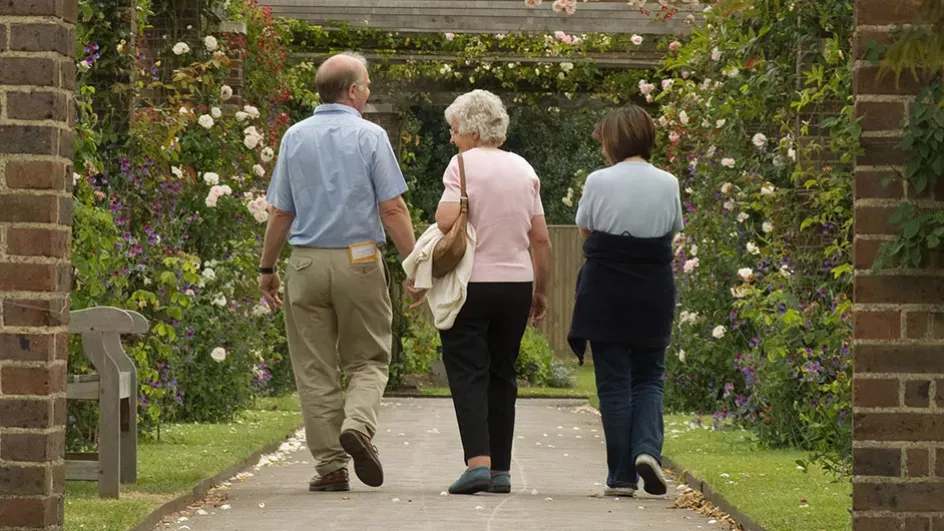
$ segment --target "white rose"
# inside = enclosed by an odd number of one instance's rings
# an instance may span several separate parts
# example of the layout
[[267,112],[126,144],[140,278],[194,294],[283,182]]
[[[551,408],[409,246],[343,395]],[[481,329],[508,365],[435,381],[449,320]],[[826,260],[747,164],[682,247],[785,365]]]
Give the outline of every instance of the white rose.
[[267,147],[262,150],[261,154],[261,158],[263,162],[270,162],[274,157],[274,152],[271,147]]
[[172,166],[171,171],[172,169],[172,174],[177,178],[179,179],[183,177],[183,173],[180,167],[174,166]]
[[721,159],[721,165],[727,168],[732,168],[734,167],[736,163],[735,159],[728,157]]
[[574,66],[574,64],[570,62],[564,62],[560,64],[561,69],[566,72],[573,70]]
[[719,325],[714,328],[712,332],[712,336],[716,339],[722,339],[725,335],[726,330],[724,326]]
[[792,272],[788,266],[784,264],[780,267],[779,272],[785,277],[789,278],[792,274]]
[[222,110],[218,107],[212,107],[211,110],[211,116],[215,119],[219,119],[222,115]]
[[752,142],[756,147],[760,148],[766,145],[768,139],[765,135],[761,133],[757,133],[752,137]]
[[728,200],[723,204],[723,208],[729,211],[733,211],[736,206],[736,203],[732,200]]
[[220,90],[220,96],[223,101],[226,101],[232,98],[233,94],[233,89],[227,85],[223,85]]
[[221,195],[232,195],[233,191],[229,185],[224,184],[217,187]]
[[746,244],[746,248],[748,252],[754,255],[756,255],[760,254],[760,250],[758,246],[754,243],[753,242],[749,242]]
[[631,37],[631,41],[634,45],[639,46],[643,43],[643,37],[637,34],[635,34]]
[[796,161],[796,152],[794,148],[789,148],[787,154],[790,159],[794,161]]
[[680,362],[684,363],[686,358],[685,351],[683,350],[679,350],[678,354],[678,358],[680,361]]
[[260,113],[258,109],[256,107],[249,105],[245,105],[243,109],[248,115],[254,119],[256,119],[260,117]]
[[265,176],[266,171],[263,166],[257,164],[252,167],[253,172],[256,176],[261,177]]
[[221,347],[216,347],[218,348],[213,349],[210,354],[212,359],[218,362],[222,362],[226,360],[227,354],[226,350]]
[[218,40],[213,36],[207,36],[204,40],[205,47],[208,51],[212,52],[217,50],[219,46]]
[[699,264],[699,258],[693,258],[686,261],[683,266],[683,271],[686,273],[693,273]]
[[263,135],[256,130],[255,126],[249,126],[244,131],[245,136],[244,139],[244,145],[249,149],[253,149],[263,140]]
[[726,182],[721,186],[720,191],[724,194],[728,194],[732,190],[733,186],[730,182]]
[[720,119],[716,121],[716,128],[722,128],[726,123],[726,119]]
[[719,61],[721,58],[722,54],[718,47],[714,47],[711,53],[711,60],[714,61]]
[[215,123],[213,119],[210,115],[204,114],[199,117],[198,121],[199,125],[200,125],[206,129],[212,128]]
[[208,172],[203,174],[203,180],[207,185],[214,186],[219,184],[220,178],[218,174],[213,172]]
[[243,111],[239,111],[235,113],[235,116],[238,122],[242,122],[246,120],[249,116],[248,114]]
[[764,196],[773,195],[775,192],[775,187],[772,185],[766,185],[761,188],[761,195]]
[[257,210],[252,213],[255,220],[260,223],[264,223],[268,221],[269,215],[266,210]]
[[173,53],[179,56],[190,52],[190,48],[188,44],[184,42],[177,42],[173,47]]
[[739,299],[746,297],[749,291],[748,287],[742,286],[738,286],[736,287],[731,287],[730,291],[733,297]]
[[218,205],[218,201],[220,196],[211,192],[206,198],[205,201],[206,206],[211,207],[215,207]]
[[774,227],[774,225],[769,221],[765,221],[762,225],[762,229],[764,233],[769,233],[773,231]]
[[683,125],[688,125],[690,120],[685,110],[682,110],[679,114],[679,122]]
[[223,307],[227,305],[227,300],[225,296],[223,294],[219,294],[211,303],[212,304],[219,307]]
[[751,280],[753,277],[753,272],[751,268],[742,268],[738,270],[737,274],[742,280],[747,281]]
[[181,106],[178,112],[178,113],[183,116],[189,115],[190,111],[186,106]]
[[738,214],[737,219],[738,222],[742,223],[748,219],[749,219],[749,215],[743,212],[742,212]]
[[693,257],[697,257],[698,247],[697,245],[692,245],[689,254]]
[[201,274],[201,277],[206,280],[214,280],[216,279],[216,275],[214,270],[213,269],[208,267],[209,268],[204,269]]

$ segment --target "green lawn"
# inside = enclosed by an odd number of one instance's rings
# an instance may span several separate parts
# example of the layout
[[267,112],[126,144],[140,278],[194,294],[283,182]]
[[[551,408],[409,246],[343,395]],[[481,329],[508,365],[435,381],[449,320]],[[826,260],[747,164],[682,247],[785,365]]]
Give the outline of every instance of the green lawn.
[[288,397],[259,400],[255,408],[242,414],[238,420],[229,424],[182,424],[165,426],[161,431],[161,441],[139,443],[138,481],[137,485],[123,485],[120,500],[102,500],[97,495],[97,484],[90,482],[69,482],[66,489],[65,508],[65,530],[106,530],[112,531],[125,530],[135,526],[157,507],[191,489],[203,479],[214,476],[267,445],[278,442],[301,425],[297,397]]
[[850,529],[851,521],[848,510],[851,505],[851,483],[847,481],[840,483],[818,469],[798,470],[796,460],[809,458],[806,452],[794,450],[763,450],[758,447],[750,433],[742,430],[716,431],[693,426],[691,415],[670,415],[665,418],[666,437],[664,453],[678,465],[694,476],[709,483],[713,489],[744,514],[769,531],[833,531]]

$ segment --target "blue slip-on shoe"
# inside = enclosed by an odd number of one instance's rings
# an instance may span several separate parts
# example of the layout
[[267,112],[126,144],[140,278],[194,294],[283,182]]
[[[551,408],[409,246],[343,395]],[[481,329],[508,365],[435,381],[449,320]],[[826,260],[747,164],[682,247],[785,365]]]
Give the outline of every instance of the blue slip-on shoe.
[[500,471],[491,471],[490,485],[488,489],[488,493],[505,494],[510,493],[511,489],[510,472]]
[[468,469],[449,487],[448,492],[451,494],[464,494],[469,495],[488,490],[491,484],[490,472],[488,467],[475,467],[477,468]]

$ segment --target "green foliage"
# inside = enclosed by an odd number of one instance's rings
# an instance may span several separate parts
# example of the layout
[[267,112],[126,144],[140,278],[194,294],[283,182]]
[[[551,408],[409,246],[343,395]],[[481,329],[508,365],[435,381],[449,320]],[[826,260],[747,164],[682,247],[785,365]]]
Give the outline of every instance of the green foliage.
[[[922,23],[896,27],[891,34],[891,45],[871,44],[867,57],[871,62],[881,64],[880,75],[894,73],[897,82],[904,71],[908,70],[915,79],[923,78],[930,79],[939,78],[944,72],[944,0],[922,0],[918,9],[916,19]],[[939,102],[944,106],[944,98]]]
[[[941,82],[935,82],[923,88],[913,104],[898,148],[908,153],[905,172],[901,179],[909,189],[908,198],[916,198],[924,196],[929,188],[937,184],[939,176],[944,175],[944,109],[939,104],[944,98],[944,90]],[[906,201],[899,204],[889,221],[900,227],[893,240],[883,242],[873,267],[873,272],[885,267],[902,266],[919,267],[930,251],[939,249],[944,238],[944,211],[936,207],[922,207],[917,201]]]
[[[803,447],[842,472],[851,460],[850,323],[851,268],[850,255],[852,157],[858,150],[859,125],[853,118],[849,42],[852,26],[852,6],[845,2],[792,2],[787,10],[777,1],[747,2],[727,1],[712,5],[703,25],[665,57],[662,81],[640,84],[639,89],[659,105],[656,164],[679,177],[687,228],[675,241],[680,308],[676,332],[667,362],[666,406],[674,410],[712,412],[716,428],[737,423],[755,432],[763,445]],[[562,200],[574,204],[585,177],[583,172],[574,181],[575,194]]]
[[[156,434],[160,423],[175,420],[219,421],[232,419],[258,396],[291,390],[293,382],[287,357],[281,317],[260,304],[255,278],[265,214],[261,197],[288,114],[278,82],[282,73],[277,62],[251,62],[249,78],[268,79],[269,85],[251,82],[244,96],[260,108],[228,106],[224,85],[232,60],[245,53],[268,52],[279,43],[265,37],[279,34],[262,10],[242,1],[250,34],[259,36],[247,44],[218,38],[216,50],[203,41],[189,42],[190,51],[177,55],[171,49],[177,43],[169,41],[153,65],[136,56],[119,26],[119,14],[105,21],[111,7],[91,0],[83,1],[78,32],[81,38],[101,40],[80,42],[81,49],[93,52],[81,67],[76,95],[78,118],[76,130],[73,255],[75,286],[71,297],[73,309],[104,305],[135,309],[151,322],[151,331],[143,337],[125,339],[125,349],[137,365],[140,388],[139,420],[144,434]],[[69,447],[82,447],[95,442],[95,408],[70,401]],[[70,347],[69,371],[80,373],[92,370],[76,337]],[[107,80],[123,80],[120,93],[106,91]],[[165,73],[159,64],[176,64]],[[251,126],[259,139],[246,131]]]

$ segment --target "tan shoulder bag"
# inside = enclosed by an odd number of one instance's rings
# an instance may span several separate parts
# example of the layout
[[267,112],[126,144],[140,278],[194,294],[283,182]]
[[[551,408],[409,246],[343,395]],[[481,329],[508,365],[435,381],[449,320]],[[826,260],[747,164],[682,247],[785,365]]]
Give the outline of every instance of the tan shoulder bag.
[[460,152],[458,159],[460,178],[460,214],[451,228],[436,245],[433,251],[432,262],[432,274],[434,278],[442,278],[456,268],[465,255],[468,239],[467,235],[468,213],[468,197],[466,187],[466,178],[463,157]]

